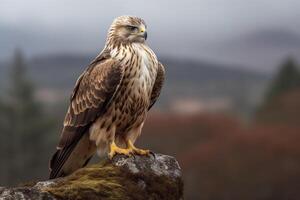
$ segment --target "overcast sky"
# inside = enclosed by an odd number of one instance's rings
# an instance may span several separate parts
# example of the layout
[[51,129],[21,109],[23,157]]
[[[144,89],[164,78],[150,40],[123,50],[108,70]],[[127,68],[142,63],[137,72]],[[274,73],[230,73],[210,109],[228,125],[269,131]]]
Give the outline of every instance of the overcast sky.
[[202,49],[212,44],[230,40],[241,35],[264,29],[283,29],[291,31],[300,35],[300,0],[294,0],[191,0],[173,1],[153,0],[149,1],[143,0],[108,0],[104,1],[96,0],[81,1],[75,0],[0,0],[0,33],[9,30],[20,32],[19,37],[23,34],[31,35],[39,39],[44,48],[38,48],[36,43],[31,45],[21,40],[16,40],[9,42],[6,38],[6,53],[14,46],[19,45],[31,54],[48,53],[59,51],[92,52],[102,49],[108,27],[116,16],[127,14],[139,16],[145,19],[148,25],[149,41],[155,49],[163,54],[174,54],[178,53],[188,55],[192,51],[197,53],[197,48]]

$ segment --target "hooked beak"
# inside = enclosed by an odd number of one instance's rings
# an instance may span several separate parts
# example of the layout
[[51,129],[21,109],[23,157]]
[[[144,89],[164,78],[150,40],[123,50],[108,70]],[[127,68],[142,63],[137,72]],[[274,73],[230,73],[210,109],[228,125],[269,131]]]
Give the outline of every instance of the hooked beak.
[[147,31],[145,31],[143,35],[144,39],[147,40]]
[[147,38],[147,32],[145,28],[146,27],[141,27],[140,29],[140,33],[142,37],[146,40]]

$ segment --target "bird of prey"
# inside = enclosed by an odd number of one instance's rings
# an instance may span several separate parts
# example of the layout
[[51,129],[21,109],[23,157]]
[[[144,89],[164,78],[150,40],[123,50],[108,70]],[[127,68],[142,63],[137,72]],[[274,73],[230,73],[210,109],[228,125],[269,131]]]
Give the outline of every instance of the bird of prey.
[[115,19],[109,29],[105,46],[99,55],[94,59],[80,76],[77,81],[70,99],[70,104],[64,120],[64,124],[57,150],[50,160],[50,179],[65,176],[80,168],[85,166],[89,160],[96,152],[100,153],[107,152],[110,158],[117,154],[123,154],[129,156],[136,154],[139,155],[149,155],[150,151],[137,148],[134,144],[141,131],[147,116],[147,113],[156,101],[160,93],[164,81],[165,71],[163,66],[157,59],[155,54],[145,42],[147,38],[146,24],[143,19],[131,16],[120,16]]

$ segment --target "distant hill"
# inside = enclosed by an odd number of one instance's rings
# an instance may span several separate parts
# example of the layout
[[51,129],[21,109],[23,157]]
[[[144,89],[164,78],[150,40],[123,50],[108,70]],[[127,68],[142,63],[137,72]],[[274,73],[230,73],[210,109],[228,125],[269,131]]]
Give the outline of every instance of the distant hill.
[[[233,101],[242,101],[246,100],[248,105],[256,102],[264,88],[269,78],[268,75],[262,74],[254,71],[244,70],[238,70],[237,67],[229,67],[225,65],[193,60],[168,57],[159,58],[165,66],[167,71],[166,80],[166,84],[160,101],[161,105],[166,105],[175,99],[196,98],[194,99],[213,98],[228,98]],[[30,75],[37,85],[38,89],[53,89],[59,91],[67,96],[69,95],[78,77],[93,58],[92,56],[78,55],[49,55],[51,56],[38,57],[31,59],[28,64]],[[6,82],[8,65],[0,64],[0,80]]]
[[214,47],[214,51],[216,54],[216,60],[226,62],[234,61],[236,63],[248,63],[249,66],[252,66],[259,70],[263,70],[271,72],[277,69],[278,65],[287,57],[291,56],[299,60],[300,54],[300,35],[292,31],[288,30],[283,30],[275,28],[268,28],[270,29],[260,30],[233,38],[231,40],[221,43]]
[[[192,43],[185,43],[174,40],[170,42],[172,44],[170,48],[168,42],[163,42],[163,37],[154,36],[151,46],[168,56],[172,56],[176,58],[179,56],[188,56],[196,59],[198,58],[211,60],[220,63],[232,63],[250,70],[254,68],[258,71],[269,72],[274,72],[281,61],[288,56],[300,57],[300,35],[296,31],[269,26],[262,29],[257,29],[252,32],[247,32],[240,35],[235,35],[227,39],[216,38],[213,40],[208,40],[204,38],[200,39],[194,39]],[[54,34],[48,31],[27,30],[21,27],[17,27],[0,24],[0,60],[9,58],[15,48],[22,48],[28,56],[46,55],[53,53],[57,54],[65,52],[81,53],[82,52],[93,52],[104,45],[104,39],[105,35],[100,35],[96,37],[89,37],[87,32],[83,40],[79,34],[71,34],[65,35],[60,33]],[[180,46],[181,48],[176,48]]]
[[300,35],[296,34],[291,31],[286,30],[274,29],[270,29],[266,30],[263,30],[255,32],[244,37],[244,43],[246,43],[249,45],[258,45],[262,46],[265,45],[275,47],[299,47],[300,49]]

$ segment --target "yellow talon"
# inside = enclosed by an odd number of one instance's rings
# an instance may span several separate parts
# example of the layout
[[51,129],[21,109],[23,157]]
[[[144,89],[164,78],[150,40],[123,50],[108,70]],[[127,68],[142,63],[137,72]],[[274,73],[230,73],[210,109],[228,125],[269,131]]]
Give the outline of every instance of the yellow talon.
[[141,155],[148,155],[146,156],[150,155],[150,151],[149,150],[145,150],[136,148],[130,140],[127,141],[127,146],[130,151],[136,154]]
[[128,148],[126,149],[121,148],[116,145],[114,141],[110,144],[110,150],[109,155],[108,153],[110,159],[111,159],[117,154],[122,154],[128,156],[132,156],[132,150]]
[[122,154],[130,157],[134,154],[140,155],[144,156],[144,155],[148,156],[152,153],[148,150],[145,150],[136,148],[130,140],[128,140],[127,143],[127,148],[125,149],[121,148],[116,145],[114,141],[110,144],[110,151],[108,155],[111,160],[116,154]]

